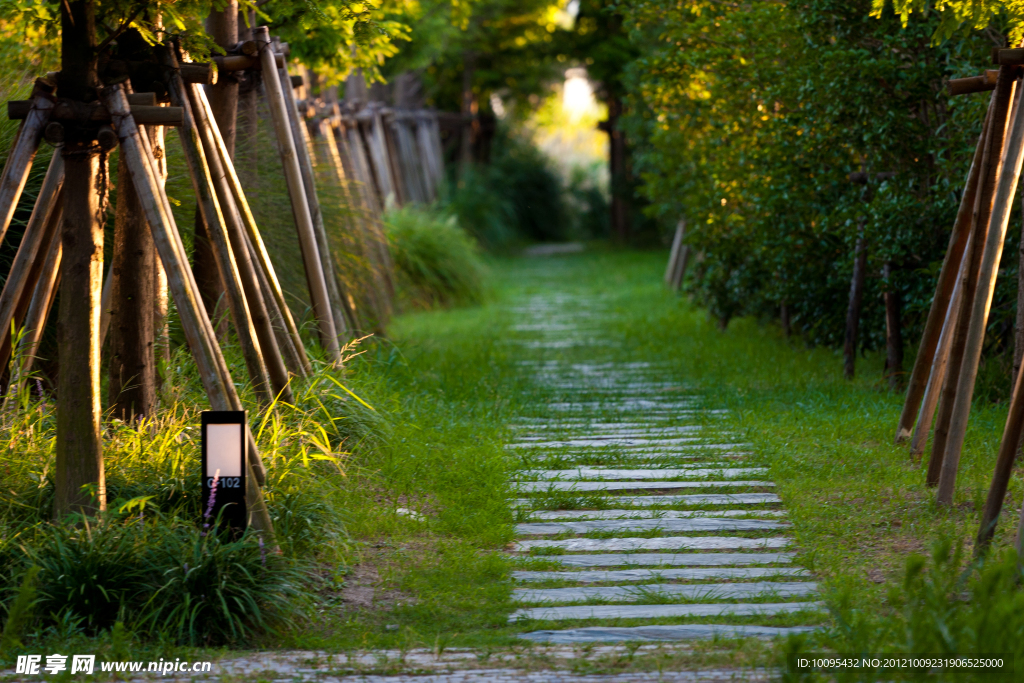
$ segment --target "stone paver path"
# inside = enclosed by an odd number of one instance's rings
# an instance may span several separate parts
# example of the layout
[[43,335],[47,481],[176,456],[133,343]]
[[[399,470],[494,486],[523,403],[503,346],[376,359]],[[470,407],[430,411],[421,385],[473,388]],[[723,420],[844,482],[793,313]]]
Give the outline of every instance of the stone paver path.
[[513,574],[517,608],[508,619],[525,627],[521,638],[548,644],[637,641],[678,641],[715,637],[772,637],[809,630],[821,620],[816,583],[805,569],[795,566],[789,524],[766,468],[755,462],[749,447],[719,426],[726,412],[696,387],[683,386],[658,363],[622,361],[608,321],[615,314],[599,301],[561,294],[534,298],[516,310],[520,322],[515,328],[523,371],[533,374],[541,399],[512,425],[514,438],[505,449],[521,461],[516,484],[517,540],[512,550],[520,565]]

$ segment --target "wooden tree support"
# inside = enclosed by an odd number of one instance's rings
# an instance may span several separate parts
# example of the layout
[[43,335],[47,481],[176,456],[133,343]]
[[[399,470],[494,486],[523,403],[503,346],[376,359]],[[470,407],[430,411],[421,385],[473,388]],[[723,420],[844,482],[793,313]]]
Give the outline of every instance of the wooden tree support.
[[[936,345],[931,367],[910,444],[910,456],[916,464],[924,452],[939,399],[940,393],[947,374],[947,367],[953,335],[956,327],[962,292],[958,276],[953,292],[946,308],[946,316]],[[929,481],[937,483],[938,469],[929,474]],[[935,462],[940,462],[936,457]]]
[[[1024,119],[1018,97],[1012,118],[1012,126],[1005,145],[1002,149],[1004,155],[989,216],[989,225],[979,271],[978,284],[973,301],[958,385],[937,493],[937,503],[945,505],[952,504],[959,461],[966,430],[990,306],[1010,213],[1024,158]],[[1005,66],[1000,69],[998,88],[1008,90],[1011,98],[1015,68]]]
[[[217,126],[211,126],[211,132],[219,154],[232,197],[246,233],[247,243],[254,261],[258,265],[255,269],[264,293],[264,300],[273,319],[279,347],[291,372],[304,378],[312,371],[298,330],[286,301],[274,269],[227,148]],[[209,107],[201,90],[197,94],[209,112]]]
[[33,91],[32,108],[24,120],[19,129],[7,158],[0,181],[0,243],[2,243],[31,170],[32,164],[53,106],[52,94],[53,86],[41,80],[37,80]]
[[[56,232],[51,242],[41,270],[41,277],[33,290],[23,328],[24,334],[20,351],[21,363],[11,378],[4,398],[3,407],[6,411],[12,401],[17,399],[23,389],[24,382],[31,372],[46,323],[53,306],[60,278],[60,270],[62,251],[61,239],[56,239]],[[59,225],[59,214],[54,222]]]
[[319,324],[321,343],[332,363],[341,363],[340,349],[321,259],[319,253],[313,222],[303,183],[294,140],[290,130],[287,109],[273,54],[270,48],[269,30],[265,27],[257,27],[254,31],[254,37],[261,47],[264,82],[281,155],[303,258],[314,314]]
[[236,263],[251,324],[255,331],[259,347],[265,351],[263,355],[274,393],[288,403],[295,402],[289,384],[288,371],[284,363],[273,328],[242,225],[242,221],[226,176],[225,165],[212,131],[217,127],[212,117],[213,113],[208,101],[199,86],[193,84],[189,89],[189,98],[211,173],[218,200],[224,211],[225,224],[233,258]]
[[[944,330],[943,323],[950,318],[947,314],[960,267],[971,230],[974,206],[978,190],[986,139],[990,125],[992,104],[990,100],[989,111],[976,147],[955,222],[943,262],[909,383],[906,397],[897,427],[895,440],[897,444],[909,437],[925,391],[926,384],[933,384],[931,376],[925,374],[931,369],[934,375],[934,361],[940,335]],[[934,410],[934,406],[927,412],[929,424]],[[934,383],[937,389],[942,380]],[[945,358],[941,367],[945,370]],[[927,438],[927,427],[924,431]]]
[[686,223],[685,219],[680,219],[675,232],[665,275],[665,282],[674,293],[680,291],[690,257],[690,246],[684,243]]
[[[298,111],[292,87],[282,89],[289,127],[294,141],[302,182],[310,212],[317,249],[327,289],[331,315],[334,321],[336,333],[347,340],[351,338],[350,330],[355,326],[354,321],[346,319],[346,312],[336,274],[319,201],[317,194],[308,131]],[[290,83],[291,79],[286,65],[277,70],[282,83]]]
[[[102,99],[113,116],[114,124],[134,184],[147,217],[157,250],[168,276],[169,287],[174,297],[184,330],[213,410],[238,410],[242,407],[213,332],[212,326],[199,300],[198,289],[192,277],[167,198],[160,185],[153,163],[152,152],[148,138],[141,134],[130,114],[123,84],[103,88]],[[273,526],[260,489],[266,475],[250,431],[247,437],[250,441],[246,497],[250,508],[250,523],[255,529],[273,534]]]
[[64,181],[64,160],[58,152],[52,158],[30,218],[0,295],[0,365],[5,367],[12,349],[12,323],[19,328],[21,324],[18,313],[25,314],[39,274],[40,262],[48,252],[51,244],[58,232],[58,222],[54,219],[61,214],[61,191]]
[[165,53],[171,69],[167,84],[171,102],[184,111],[184,125],[179,128],[179,137],[190,172],[196,197],[214,254],[251,381],[261,402],[268,403],[272,400],[268,375],[259,341],[255,332],[234,253],[229,240],[224,207],[219,200],[212,175],[212,161],[205,154],[196,121],[196,117],[188,100],[185,85],[175,71],[176,61],[170,49]]

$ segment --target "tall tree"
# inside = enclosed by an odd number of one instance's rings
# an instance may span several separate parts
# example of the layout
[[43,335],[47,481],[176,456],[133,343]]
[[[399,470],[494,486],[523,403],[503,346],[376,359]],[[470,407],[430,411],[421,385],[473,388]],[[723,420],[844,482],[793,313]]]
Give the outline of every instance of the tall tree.
[[[105,221],[107,160],[94,141],[95,129],[86,126],[79,128],[71,127],[62,152],[65,164],[64,209],[61,235],[63,252],[58,329],[59,365],[54,516],[59,518],[70,512],[105,510],[105,483],[101,433],[99,317],[103,272],[103,228]],[[96,102],[98,83],[94,0],[74,0],[61,4],[61,69],[58,79],[58,91],[62,97],[84,102]]]

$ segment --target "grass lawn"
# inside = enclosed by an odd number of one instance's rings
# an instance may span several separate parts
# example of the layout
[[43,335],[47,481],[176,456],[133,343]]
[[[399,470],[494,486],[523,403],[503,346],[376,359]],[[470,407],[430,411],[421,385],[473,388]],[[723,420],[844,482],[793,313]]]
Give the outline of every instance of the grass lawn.
[[[476,648],[485,662],[488,652],[527,648],[514,634],[537,627],[509,625],[512,562],[501,554],[513,538],[513,513],[507,505],[510,474],[522,464],[502,448],[512,416],[537,411],[544,394],[516,364],[525,352],[506,341],[515,334],[516,310],[536,294],[564,292],[598,297],[611,307],[606,335],[622,343],[601,350],[603,360],[664,362],[667,376],[702,395],[704,407],[729,409],[722,426],[756,446],[748,464],[767,467],[794,525],[799,563],[815,573],[833,618],[821,639],[781,644],[711,642],[653,657],[594,661],[597,669],[680,667],[703,663],[767,664],[786,651],[831,649],[868,652],[936,652],[934,613],[949,617],[949,651],[968,651],[979,646],[962,631],[985,632],[967,602],[949,600],[948,581],[967,561],[962,557],[918,575],[929,589],[905,580],[908,556],[931,553],[936,542],[969,543],[975,532],[1005,415],[1005,405],[978,406],[972,414],[953,509],[938,509],[904,448],[891,445],[902,398],[884,387],[880,356],[860,357],[855,381],[842,380],[840,356],[828,349],[809,349],[774,328],[741,318],[723,332],[699,310],[660,285],[665,253],[595,252],[542,259],[492,259],[489,301],[480,307],[404,315],[393,322],[390,340],[372,346],[350,366],[349,385],[384,417],[382,438],[373,447],[355,448],[343,467],[345,482],[331,494],[346,523],[337,547],[321,549],[316,618],[249,646],[345,651],[373,648]],[[997,537],[998,547],[1010,544],[1023,491],[1016,477]],[[1020,615],[1002,620],[1005,633],[990,646],[1002,647],[1022,630]],[[588,352],[578,349],[538,349],[530,359],[567,358]],[[928,609],[910,609],[936,593],[943,599]],[[1011,593],[992,593],[1002,602]]]
[[[515,413],[527,411],[543,397],[516,368],[513,347],[504,343],[516,318],[514,310],[532,295],[560,291],[599,297],[613,306],[609,334],[621,338],[621,347],[602,352],[610,359],[666,363],[672,377],[704,395],[706,407],[730,409],[726,426],[756,446],[749,464],[767,466],[795,526],[800,562],[815,573],[842,629],[849,619],[858,624],[854,642],[870,651],[892,651],[885,619],[903,608],[905,565],[910,554],[928,554],[938,540],[969,543],[975,531],[1005,414],[1004,406],[979,406],[972,417],[953,509],[937,509],[920,470],[910,462],[905,449],[891,444],[902,397],[885,389],[879,355],[859,359],[857,380],[842,380],[840,356],[828,349],[809,349],[772,327],[738,319],[723,333],[700,310],[663,290],[660,281],[663,253],[597,253],[547,259],[492,261],[492,295],[484,307],[402,316],[392,327],[394,354],[369,359],[361,372],[390,387],[397,427],[389,447],[350,473],[354,483],[348,501],[353,562],[365,561],[377,571],[385,610],[325,609],[323,625],[295,636],[290,646],[341,648],[436,646],[495,648],[511,646],[516,628],[505,624],[509,609],[507,567],[498,552],[512,537],[512,515],[503,504],[506,477],[517,464],[501,452],[504,424]],[[1014,481],[996,544],[1010,544],[1021,494],[1020,478]],[[410,507],[425,513],[424,522],[394,514],[396,507]]]

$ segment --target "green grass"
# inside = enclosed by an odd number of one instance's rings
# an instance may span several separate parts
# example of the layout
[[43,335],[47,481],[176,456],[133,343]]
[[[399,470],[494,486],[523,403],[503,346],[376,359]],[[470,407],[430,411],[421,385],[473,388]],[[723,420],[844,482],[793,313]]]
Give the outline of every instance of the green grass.
[[[1020,647],[1021,618],[1009,609],[1021,601],[1010,566],[993,562],[981,579],[964,579],[965,590],[975,586],[975,600],[949,600],[970,552],[923,562],[910,556],[930,552],[936,542],[969,543],[975,531],[1005,413],[1004,405],[978,405],[971,420],[953,509],[938,509],[903,448],[890,445],[902,398],[884,388],[879,356],[859,358],[857,380],[841,379],[841,358],[828,349],[810,349],[750,320],[737,320],[723,333],[701,311],[663,290],[659,280],[665,254],[595,252],[564,258],[490,261],[492,295],[483,306],[401,315],[390,327],[391,340],[374,343],[347,368],[343,381],[376,410],[357,410],[351,400],[329,414],[353,425],[329,439],[331,449],[344,455],[333,471],[302,461],[324,420],[314,403],[327,384],[306,388],[301,412],[271,414],[261,440],[277,482],[291,482],[291,504],[283,490],[269,497],[281,525],[287,514],[303,543],[289,550],[316,577],[302,624],[247,641],[245,645],[344,652],[362,648],[471,647],[486,654],[529,647],[514,637],[524,630],[573,627],[594,622],[506,622],[511,609],[512,569],[554,569],[548,549],[509,559],[503,552],[514,538],[514,523],[525,519],[507,506],[514,471],[532,463],[504,449],[514,416],[546,414],[545,404],[563,395],[535,384],[518,360],[649,362],[659,364],[662,379],[687,388],[705,408],[727,408],[731,413],[706,421],[754,445],[744,465],[766,466],[784,502],[802,565],[813,571],[830,612],[818,620],[831,628],[820,639],[772,645],[748,640],[699,643],[575,665],[583,672],[772,663],[788,652],[831,648],[840,651],[940,651],[933,648]],[[585,295],[606,303],[609,311],[593,322],[613,345],[526,349],[508,342],[524,334],[513,329],[535,297],[557,292]],[[556,492],[533,497],[542,507],[592,509],[621,507],[607,496]],[[28,648],[86,637],[51,620],[21,634]],[[996,537],[997,551],[1010,543],[1015,526],[1008,512]],[[755,623],[792,626],[808,622],[802,615],[781,615]],[[1014,479],[1006,509],[1015,511],[1023,497],[1020,480]],[[91,636],[102,653],[113,647],[111,630]],[[375,602],[354,600],[351,590],[373,588]],[[155,643],[133,633],[132,648],[153,650]],[[1007,633],[997,639],[989,634],[997,617]],[[949,636],[944,645],[935,638],[945,622]],[[613,452],[596,453],[599,462],[615,462]],[[397,513],[400,507],[417,511],[423,519]],[[526,657],[523,666],[541,666],[543,661]],[[316,534],[327,522],[332,538]],[[183,451],[163,437],[174,454]],[[315,501],[330,509],[309,509]],[[197,390],[185,388],[182,401]]]

